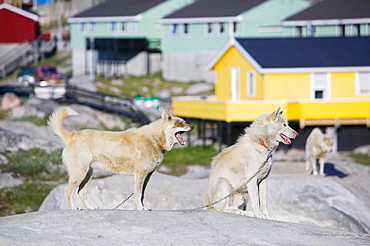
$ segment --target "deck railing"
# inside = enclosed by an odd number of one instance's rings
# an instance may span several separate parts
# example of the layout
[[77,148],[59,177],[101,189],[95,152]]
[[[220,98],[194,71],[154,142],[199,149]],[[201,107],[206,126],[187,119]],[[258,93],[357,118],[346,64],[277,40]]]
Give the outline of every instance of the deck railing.
[[173,109],[176,114],[183,117],[203,119],[214,120],[229,122],[250,122],[255,120],[260,114],[272,112],[278,107],[285,108],[283,115],[290,121],[298,121],[302,129],[307,125],[326,125],[349,124],[364,124],[370,127],[370,98],[366,99],[335,99],[328,101],[301,100],[297,101],[283,101],[261,100],[252,101],[246,100],[240,101],[218,100],[213,98],[191,97],[178,97],[173,99]]

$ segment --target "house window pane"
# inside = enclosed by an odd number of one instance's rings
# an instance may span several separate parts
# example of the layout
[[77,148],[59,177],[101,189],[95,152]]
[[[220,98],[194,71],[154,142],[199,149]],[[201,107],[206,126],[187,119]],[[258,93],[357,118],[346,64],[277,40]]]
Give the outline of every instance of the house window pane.
[[109,32],[110,31],[111,32],[115,32],[116,27],[116,23],[114,22],[110,22]]
[[211,34],[212,32],[212,23],[207,23],[207,34]]
[[90,32],[93,33],[95,32],[96,24],[95,22],[91,22],[90,25]]
[[359,80],[358,83],[358,90],[359,94],[370,94],[370,72],[360,72],[358,75]]
[[312,90],[313,94],[313,99],[329,99],[329,89],[330,91],[329,84],[329,80],[328,82],[329,77],[327,73],[315,73],[312,78],[313,78],[312,86],[313,86]]
[[186,22],[183,26],[184,28],[184,33],[185,35],[189,34],[189,26]]
[[80,32],[84,32],[85,30],[85,23],[80,23],[79,30],[80,28]]
[[247,71],[247,76],[246,74],[247,82],[247,87],[246,85],[247,91],[247,97],[255,97],[256,95],[256,79],[255,72],[253,71]]
[[219,23],[220,27],[220,31],[219,29],[220,34],[223,34],[224,32],[224,23],[220,22],[222,23]]
[[323,90],[316,90],[315,93],[315,99],[323,99],[324,98],[324,94]]
[[135,33],[136,31],[137,33],[137,25],[138,23],[134,21],[130,23],[131,25],[131,32]]
[[235,22],[233,22],[233,32],[236,33],[237,31],[237,23]]
[[174,36],[175,35],[177,34],[177,28],[178,24],[173,24],[171,25],[170,34]]
[[124,31],[122,32],[126,31],[126,22],[122,22],[121,25],[121,31]]

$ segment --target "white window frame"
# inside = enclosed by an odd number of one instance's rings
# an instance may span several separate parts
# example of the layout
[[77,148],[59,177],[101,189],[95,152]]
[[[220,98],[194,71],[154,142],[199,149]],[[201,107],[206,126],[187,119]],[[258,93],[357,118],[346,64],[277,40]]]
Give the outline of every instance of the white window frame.
[[81,33],[85,33],[86,31],[86,26],[87,26],[85,22],[81,22],[80,24],[79,22],[79,28],[78,26],[79,29],[80,34]]
[[[365,74],[365,73],[370,77],[370,71],[366,71],[368,72],[357,72],[355,75],[355,90],[356,96],[366,96],[370,95],[370,89],[369,92],[361,92],[361,84],[362,84],[360,80],[361,78],[360,74]],[[369,85],[370,83],[370,78],[369,79]]]
[[129,28],[131,29],[129,29],[131,33],[137,33],[138,29],[138,22],[136,21],[132,21],[130,22],[130,26]]
[[[190,36],[190,24],[188,23],[183,23],[182,26],[183,31],[182,29],[182,34],[185,38],[186,37]],[[185,32],[187,29],[187,33]]]
[[[224,22],[220,22],[218,23],[219,29],[219,35],[221,36],[225,36],[226,34],[226,28],[227,24]],[[222,32],[220,31],[223,30]]]
[[240,100],[240,67],[238,66],[232,66],[231,69],[231,96],[231,101],[235,102],[236,101]]
[[170,27],[170,36],[177,36],[178,32],[178,28],[179,24],[175,23],[173,24],[171,24]]
[[89,25],[89,33],[95,33],[96,29],[96,23],[94,22],[90,22]]
[[210,22],[206,23],[205,24],[205,30],[204,28],[205,36],[209,37],[212,36],[213,36],[214,32],[214,23]]
[[109,25],[109,32],[111,33],[115,33],[117,29],[117,22],[112,21],[111,23],[110,21],[108,27]]
[[123,20],[120,24],[120,30],[122,33],[126,33],[127,32],[128,22],[124,21]]
[[[251,98],[255,98],[256,96],[256,72],[252,70],[248,70],[246,73],[246,93],[247,97]],[[251,77],[252,79],[252,80],[250,79]]]
[[[330,100],[331,96],[331,77],[330,73],[312,73],[311,76],[311,99],[314,100]],[[315,76],[319,74],[325,74],[326,78],[325,85],[320,87],[321,86],[317,87],[315,84]],[[315,98],[315,92],[319,90],[322,90],[323,92],[323,98]]]

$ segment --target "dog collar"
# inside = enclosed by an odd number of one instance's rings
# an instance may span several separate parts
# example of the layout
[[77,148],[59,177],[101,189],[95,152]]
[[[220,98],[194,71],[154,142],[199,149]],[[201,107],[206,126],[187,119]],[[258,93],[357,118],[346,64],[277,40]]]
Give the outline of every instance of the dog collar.
[[268,148],[263,140],[259,139],[260,144],[265,147],[268,151],[270,151],[269,148]]

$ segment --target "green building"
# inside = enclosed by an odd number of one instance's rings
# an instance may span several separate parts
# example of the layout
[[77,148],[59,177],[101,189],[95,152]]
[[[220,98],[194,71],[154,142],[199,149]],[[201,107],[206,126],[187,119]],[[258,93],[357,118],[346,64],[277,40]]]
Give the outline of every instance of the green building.
[[294,33],[294,28],[284,28],[279,25],[283,20],[309,7],[311,2],[303,0],[246,0],[242,1],[238,0],[200,0],[182,8],[175,12],[166,16],[159,21],[162,25],[162,42],[161,46],[163,59],[162,66],[162,74],[165,79],[185,82],[192,81],[200,81],[215,82],[214,73],[206,70],[206,65],[227,42],[232,37],[291,37]]

